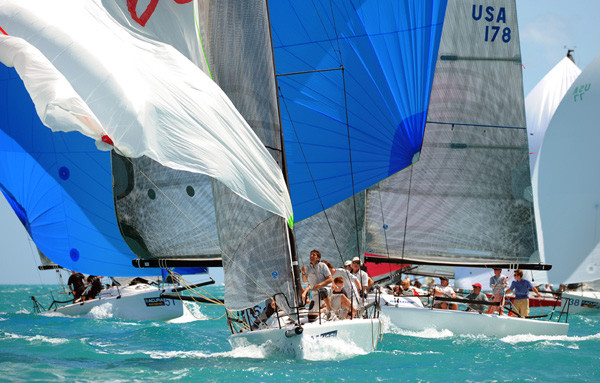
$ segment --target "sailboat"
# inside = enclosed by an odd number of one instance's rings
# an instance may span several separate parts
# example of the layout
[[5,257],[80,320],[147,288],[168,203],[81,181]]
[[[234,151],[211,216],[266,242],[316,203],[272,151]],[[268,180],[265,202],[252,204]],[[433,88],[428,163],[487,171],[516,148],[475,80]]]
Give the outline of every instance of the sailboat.
[[[600,185],[595,174],[598,162],[597,151],[594,144],[597,140],[597,133],[594,128],[597,117],[597,95],[594,90],[598,85],[600,62],[598,55],[583,71],[572,84],[557,108],[544,136],[533,177],[534,183],[535,200],[538,206],[536,220],[542,234],[542,251],[547,261],[557,265],[547,273],[549,282],[556,284],[587,283],[600,279],[600,261],[598,227],[598,210],[597,197]],[[598,312],[598,293],[593,291],[567,291],[562,294],[565,303],[569,303],[569,312],[577,313],[586,312]],[[565,152],[564,148],[577,147],[577,151]]]
[[[572,54],[573,50],[569,49],[566,56],[562,59],[542,78],[525,98],[525,103],[530,161],[530,170],[533,177],[538,155],[547,128],[555,112],[566,93],[581,72],[574,62]],[[469,289],[473,283],[482,283],[484,290],[489,289],[489,279],[493,274],[491,270],[464,268],[457,268],[455,284],[456,288]],[[530,307],[555,306],[562,304],[556,300],[556,294],[545,293],[541,298],[530,297]],[[547,271],[528,271],[525,276],[535,284],[548,284]],[[536,221],[537,234],[540,244],[540,258],[544,263],[546,259],[543,250],[543,238],[539,217]],[[533,195],[535,204],[537,182],[536,178],[532,178]],[[551,264],[557,264],[557,260],[553,260]],[[506,277],[511,278],[510,274]]]
[[[457,0],[448,3],[423,142],[418,161],[409,168],[367,190],[366,252],[377,256],[366,256],[367,261],[409,264],[429,264],[489,268],[523,268],[544,269],[537,251],[522,90],[521,61],[515,2],[510,0],[483,4]],[[500,336],[527,333],[541,335],[559,335],[567,333],[569,324],[461,311],[415,308],[399,305],[382,305],[381,312],[398,328],[409,330],[448,329],[457,334],[477,334]]]

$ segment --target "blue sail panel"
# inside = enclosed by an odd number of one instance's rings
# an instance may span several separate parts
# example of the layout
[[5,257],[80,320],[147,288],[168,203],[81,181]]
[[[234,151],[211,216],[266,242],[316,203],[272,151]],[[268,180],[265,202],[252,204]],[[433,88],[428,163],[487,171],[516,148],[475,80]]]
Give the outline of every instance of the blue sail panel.
[[115,215],[113,199],[110,153],[97,150],[93,140],[75,132],[67,133],[54,133],[42,124],[37,115],[33,104],[20,78],[13,69],[0,65],[0,189],[38,247],[49,259],[65,268],[88,274],[111,276],[151,276],[160,275],[160,269],[135,269],[130,262],[136,257],[124,241],[119,231]]
[[388,2],[362,0],[294,2],[290,0],[270,2],[274,49],[278,78],[281,114],[293,207],[296,221],[309,217],[365,189],[410,165],[421,148],[427,111],[447,1],[443,0]]

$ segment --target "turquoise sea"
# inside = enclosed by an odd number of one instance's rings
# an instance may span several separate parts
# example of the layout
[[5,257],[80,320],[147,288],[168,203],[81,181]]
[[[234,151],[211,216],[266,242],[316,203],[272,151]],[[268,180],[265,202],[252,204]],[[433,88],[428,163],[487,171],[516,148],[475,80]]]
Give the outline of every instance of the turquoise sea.
[[[119,320],[99,313],[83,318],[38,315],[33,313],[31,295],[41,296],[40,301],[58,286],[38,285],[24,286],[0,285],[0,381],[13,382],[96,382],[235,381],[303,381],[334,382],[338,381],[363,382],[386,381],[427,382],[491,382],[518,381],[551,382],[600,381],[600,315],[570,316],[569,321],[571,325],[568,336],[552,337],[521,336],[502,338],[455,336],[448,332],[425,331],[418,333],[406,333],[388,327],[376,352],[367,354],[347,344],[333,343],[321,350],[316,350],[309,360],[289,359],[268,348],[248,348],[232,350],[227,340],[229,335],[223,315],[223,308],[218,306],[196,306],[191,309],[200,320],[183,323],[139,322]],[[207,290],[217,296],[223,296],[223,286],[211,286]]]

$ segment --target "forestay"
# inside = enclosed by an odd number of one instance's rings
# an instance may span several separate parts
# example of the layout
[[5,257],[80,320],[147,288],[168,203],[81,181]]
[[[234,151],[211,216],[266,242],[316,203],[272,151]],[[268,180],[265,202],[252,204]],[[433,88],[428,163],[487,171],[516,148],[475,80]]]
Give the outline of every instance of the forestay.
[[521,60],[515,4],[513,0],[497,1],[484,5],[469,1],[456,0],[448,3],[420,158],[417,163],[369,189],[367,195],[367,216],[366,251],[380,255],[431,261],[518,262],[536,262],[538,254],[531,192],[522,87]]

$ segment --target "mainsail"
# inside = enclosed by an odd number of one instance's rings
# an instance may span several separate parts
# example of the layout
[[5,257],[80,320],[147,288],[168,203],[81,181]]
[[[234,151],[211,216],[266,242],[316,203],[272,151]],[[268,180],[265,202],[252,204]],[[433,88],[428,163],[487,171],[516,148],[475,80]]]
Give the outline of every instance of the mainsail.
[[447,0],[394,2],[365,0],[328,1],[271,1],[270,7],[274,49],[277,69],[282,125],[284,130],[285,145],[299,254],[306,258],[313,247],[319,249],[327,260],[336,263],[359,255],[363,238],[365,189],[415,162],[420,151],[434,70]]
[[[199,23],[208,60],[214,80],[228,96],[279,165],[283,164],[283,148],[281,128],[278,114],[275,75],[267,6],[265,1],[259,0],[249,1],[221,1],[199,2]],[[218,231],[222,253],[225,281],[225,302],[228,310],[237,310],[254,306],[279,293],[284,293],[292,307],[296,304],[290,248],[290,242],[287,224],[283,218],[249,203],[233,193],[222,182],[214,181],[213,188]],[[280,307],[286,307],[285,302],[279,301]]]
[[497,1],[485,6],[477,2],[457,0],[448,2],[419,162],[368,189],[367,196],[366,252],[404,260],[427,261],[435,263],[471,261],[477,265],[489,262],[526,263],[539,261],[533,213],[522,88],[521,61],[515,2],[511,0]]
[[[182,258],[200,257],[213,258],[221,254],[216,226],[211,178],[206,175],[173,169],[147,157],[131,158],[122,156],[112,151],[115,203],[119,226],[126,241],[138,256],[145,259],[173,257]],[[171,45],[206,74],[211,75],[202,45],[197,24],[197,8],[193,2],[164,2],[149,4],[134,1],[126,2],[102,1],[106,11],[124,28],[152,41]]]
[[600,190],[600,177],[598,177],[598,166],[600,153],[597,148],[600,137],[597,129],[600,80],[600,56],[597,56],[574,81],[557,108],[545,134],[534,173],[536,211],[543,236],[543,252],[547,261],[557,265],[547,274],[550,283],[570,283],[590,281],[600,279],[600,213],[598,201]]
[[[226,289],[224,294],[228,309],[235,310],[251,307],[278,293],[283,293],[294,303],[293,273],[290,258],[290,242],[286,221],[279,216],[248,202],[234,193],[223,183],[217,180],[167,168],[146,158],[134,159],[119,159],[120,169],[114,168],[114,175],[123,180],[121,189],[124,193],[116,193],[119,219],[123,232],[142,258],[160,258],[169,262],[184,260],[199,260],[211,255],[222,255]],[[202,42],[202,60],[190,57],[224,91],[277,163],[283,165],[283,152],[277,102],[272,51],[266,1],[197,1],[186,5],[171,3],[167,6],[173,12],[184,9],[196,15],[195,24],[185,21],[178,26],[178,30],[197,30],[197,39]],[[139,24],[127,8],[120,13],[145,35],[167,43],[172,36],[163,36],[170,29],[160,26],[164,19],[154,19],[155,13],[164,10],[159,5],[144,25]]]

